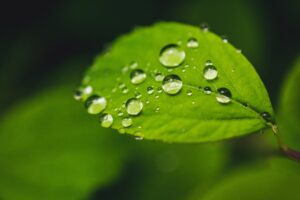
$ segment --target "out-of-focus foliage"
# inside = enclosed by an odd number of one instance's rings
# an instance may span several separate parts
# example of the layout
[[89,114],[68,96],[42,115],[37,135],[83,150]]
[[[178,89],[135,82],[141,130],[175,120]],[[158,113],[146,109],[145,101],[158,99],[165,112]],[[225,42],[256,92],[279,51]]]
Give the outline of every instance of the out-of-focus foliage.
[[279,124],[281,129],[283,138],[286,140],[286,143],[296,148],[300,149],[300,132],[299,128],[300,118],[300,102],[299,104],[300,96],[300,92],[299,88],[300,84],[300,58],[299,56],[295,63],[293,68],[288,75],[283,85],[280,100]]
[[243,169],[238,169],[234,172],[229,174],[213,188],[202,198],[198,198],[195,195],[193,199],[212,200],[228,199],[235,200],[252,200],[254,199],[259,200],[264,200],[268,199],[277,200],[287,199],[292,200],[296,200],[300,198],[299,190],[300,188],[300,175],[299,164],[289,160],[283,159],[274,159],[267,165],[256,165],[248,166]]
[[2,119],[0,125],[0,197],[4,199],[14,200],[53,199],[61,199],[65,200],[70,199],[81,199],[87,196],[95,189],[109,184],[119,173],[126,160],[126,150],[118,138],[116,134],[109,130],[102,129],[96,121],[91,121],[89,116],[85,113],[83,108],[74,102],[72,95],[72,89],[66,86],[62,86],[44,92],[13,107]]

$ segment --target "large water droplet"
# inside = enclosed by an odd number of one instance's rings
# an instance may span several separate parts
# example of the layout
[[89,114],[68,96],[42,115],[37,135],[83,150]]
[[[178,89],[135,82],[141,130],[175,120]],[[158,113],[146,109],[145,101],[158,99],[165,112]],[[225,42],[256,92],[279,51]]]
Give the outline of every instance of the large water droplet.
[[163,66],[164,65],[166,67],[173,67],[171,68],[178,67],[185,59],[185,54],[184,50],[181,49],[178,45],[172,44],[170,45],[168,45],[163,48],[160,53],[160,57],[159,60]]
[[159,82],[163,81],[163,80],[165,76],[161,73],[156,73],[155,76],[155,80]]
[[97,114],[101,112],[105,109],[107,105],[107,101],[104,97],[100,97],[96,95],[94,95],[90,97],[86,100],[85,105],[86,108],[88,113],[91,114]]
[[131,98],[133,99],[129,99],[126,103],[126,110],[129,115],[137,115],[141,112],[143,108],[143,104],[142,101],[139,100],[135,98]]
[[145,72],[143,70],[139,69],[136,69],[132,71],[130,75],[132,85],[133,84],[139,84],[145,81],[146,77],[147,77]]
[[104,114],[100,116],[100,122],[102,127],[109,128],[113,123],[113,118],[111,114]]
[[129,127],[132,125],[132,119],[130,118],[124,118],[121,123],[124,128]]
[[216,94],[216,99],[219,103],[226,104],[231,102],[231,94],[230,90],[229,90],[226,88],[220,88],[217,90],[218,92],[217,96]]
[[190,48],[198,48],[199,47],[199,43],[197,39],[195,38],[190,38],[187,43],[187,47]]
[[173,95],[179,93],[182,88],[183,83],[182,82],[179,76],[172,74],[173,75],[169,75],[164,78],[162,87],[165,93]]
[[207,66],[204,68],[203,74],[205,79],[208,80],[213,80],[217,78],[218,74],[218,72],[215,66],[211,65]]
[[154,88],[152,86],[148,86],[150,87],[147,87],[147,93],[149,94],[153,94],[154,92]]

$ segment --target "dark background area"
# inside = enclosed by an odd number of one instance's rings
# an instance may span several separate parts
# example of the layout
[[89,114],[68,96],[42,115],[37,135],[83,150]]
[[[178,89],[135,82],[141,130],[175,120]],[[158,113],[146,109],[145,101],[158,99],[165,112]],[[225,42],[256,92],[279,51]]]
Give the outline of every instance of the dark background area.
[[[6,1],[1,4],[0,17],[1,21],[0,74],[0,83],[3,96],[1,100],[1,109],[5,109],[14,102],[23,97],[29,95],[44,86],[45,82],[43,80],[62,68],[65,61],[75,58],[82,58],[82,71],[92,62],[93,58],[115,38],[121,34],[127,33],[136,26],[150,25],[159,20],[185,22],[198,25],[205,21],[210,25],[212,30],[220,34],[227,34],[232,43],[248,44],[242,41],[252,40],[256,37],[248,38],[246,34],[237,36],[238,30],[230,34],[230,29],[241,29],[248,26],[251,32],[252,26],[241,18],[240,22],[235,24],[236,18],[230,19],[230,13],[238,12],[240,8],[234,6],[242,3],[243,7],[249,7],[250,19],[257,20],[253,23],[260,24],[255,28],[261,30],[253,30],[255,34],[264,33],[258,36],[262,46],[254,46],[252,50],[244,53],[257,68],[271,94],[272,100],[276,103],[277,92],[284,75],[299,51],[299,37],[300,33],[299,22],[299,1],[295,0],[279,1],[264,0],[248,1],[238,1],[234,0],[226,1],[169,1],[147,0],[143,1],[133,0],[128,1],[88,0],[38,1],[30,0],[28,1]],[[224,14],[229,11],[228,21]],[[243,50],[249,48],[246,46],[240,46]],[[244,23],[244,27],[236,26]],[[229,24],[231,19],[234,24]]]

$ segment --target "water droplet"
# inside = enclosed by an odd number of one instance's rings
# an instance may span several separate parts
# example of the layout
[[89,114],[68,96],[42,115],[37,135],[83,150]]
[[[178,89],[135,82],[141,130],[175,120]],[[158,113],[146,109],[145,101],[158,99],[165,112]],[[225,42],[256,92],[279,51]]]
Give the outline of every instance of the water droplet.
[[192,96],[192,94],[193,94],[191,90],[187,90],[187,96]]
[[192,101],[192,104],[195,105],[195,101]]
[[160,111],[160,107],[156,107],[155,110],[156,114],[157,113]]
[[224,35],[222,36],[221,37],[221,38],[224,43],[228,43],[228,37]]
[[187,63],[184,67],[185,68],[189,68],[190,67]]
[[181,49],[178,45],[172,44],[170,45],[168,45],[163,48],[160,53],[160,57],[159,60],[163,66],[164,65],[166,67],[173,67],[171,68],[178,67],[185,59],[185,54],[184,50]]
[[94,95],[90,97],[86,100],[85,105],[86,108],[88,113],[91,114],[97,114],[101,112],[106,108],[107,104],[107,102],[105,98],[104,97],[100,97],[96,95]]
[[111,114],[104,114],[100,116],[100,122],[102,127],[109,128],[113,123],[113,118]]
[[73,96],[75,100],[80,101],[82,98],[82,92],[78,90],[76,91],[75,91]]
[[148,100],[146,100],[145,103],[148,104],[151,102]]
[[154,88],[152,86],[148,86],[150,87],[147,87],[147,93],[149,94],[153,94],[154,92]]
[[136,98],[138,99],[142,97],[142,94],[140,92],[136,92],[135,95]]
[[124,66],[122,69],[122,73],[126,73],[129,69],[129,67],[128,66]]
[[158,87],[157,90],[158,93],[162,93],[163,91],[162,87]]
[[131,115],[137,115],[141,112],[143,108],[143,104],[142,101],[139,100],[135,98],[131,98],[133,99],[129,99],[126,103],[126,109],[128,114]]
[[162,87],[165,93],[173,95],[179,93],[182,88],[183,83],[182,82],[179,76],[172,74],[173,75],[169,75],[164,78]]
[[218,72],[215,66],[211,65],[207,66],[206,66],[203,71],[204,78],[207,80],[213,80],[217,78],[218,74]]
[[205,66],[209,66],[213,65],[212,61],[211,60],[207,60],[205,63]]
[[121,128],[122,129],[118,129],[118,130],[120,134],[124,134],[126,132],[125,129]]
[[138,63],[136,62],[132,62],[129,67],[131,68],[129,69],[136,69],[138,67]]
[[130,118],[126,118],[122,119],[122,122],[121,123],[124,128],[130,127],[132,124],[132,119]]
[[207,94],[211,94],[212,92],[211,88],[207,86],[203,88],[204,93]]
[[187,71],[184,69],[182,69],[182,72],[185,73]]
[[124,87],[123,89],[122,87],[122,92],[123,94],[127,94],[129,91],[130,90],[126,87]]
[[267,122],[269,122],[273,123],[273,120],[270,113],[266,112],[262,112],[261,115]]
[[120,83],[118,87],[121,89],[127,86],[123,83]]
[[145,72],[143,70],[139,69],[136,69],[132,71],[130,75],[132,85],[133,84],[140,84],[145,81],[146,77],[147,77]]
[[124,114],[120,109],[118,112],[118,116],[120,116],[120,117],[124,115]]
[[209,30],[209,25],[207,23],[203,23],[200,25],[200,29],[204,32],[208,32]]
[[144,139],[144,137],[142,136],[137,136],[139,137],[135,137],[135,141],[136,140],[140,141]]
[[242,50],[240,49],[236,49],[237,54],[238,53],[242,53]]
[[220,88],[216,91],[218,91],[218,95],[217,93],[216,98],[219,103],[226,104],[231,102],[231,92],[226,88]]
[[165,76],[161,73],[156,73],[155,76],[155,80],[158,82],[164,81],[163,80]]
[[190,48],[198,48],[199,44],[198,40],[195,38],[190,38],[187,43],[187,47]]
[[161,96],[158,95],[156,95],[155,98],[157,99]]

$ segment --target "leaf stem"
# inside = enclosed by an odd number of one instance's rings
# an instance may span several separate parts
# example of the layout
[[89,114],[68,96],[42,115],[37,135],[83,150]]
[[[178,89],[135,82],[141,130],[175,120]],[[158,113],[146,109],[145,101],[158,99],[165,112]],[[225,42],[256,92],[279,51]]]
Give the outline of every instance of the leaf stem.
[[295,160],[300,162],[300,152],[296,150],[290,148],[284,144],[281,136],[277,125],[273,124],[271,124],[271,127],[273,132],[276,137],[278,144],[280,150],[283,154],[291,159]]

